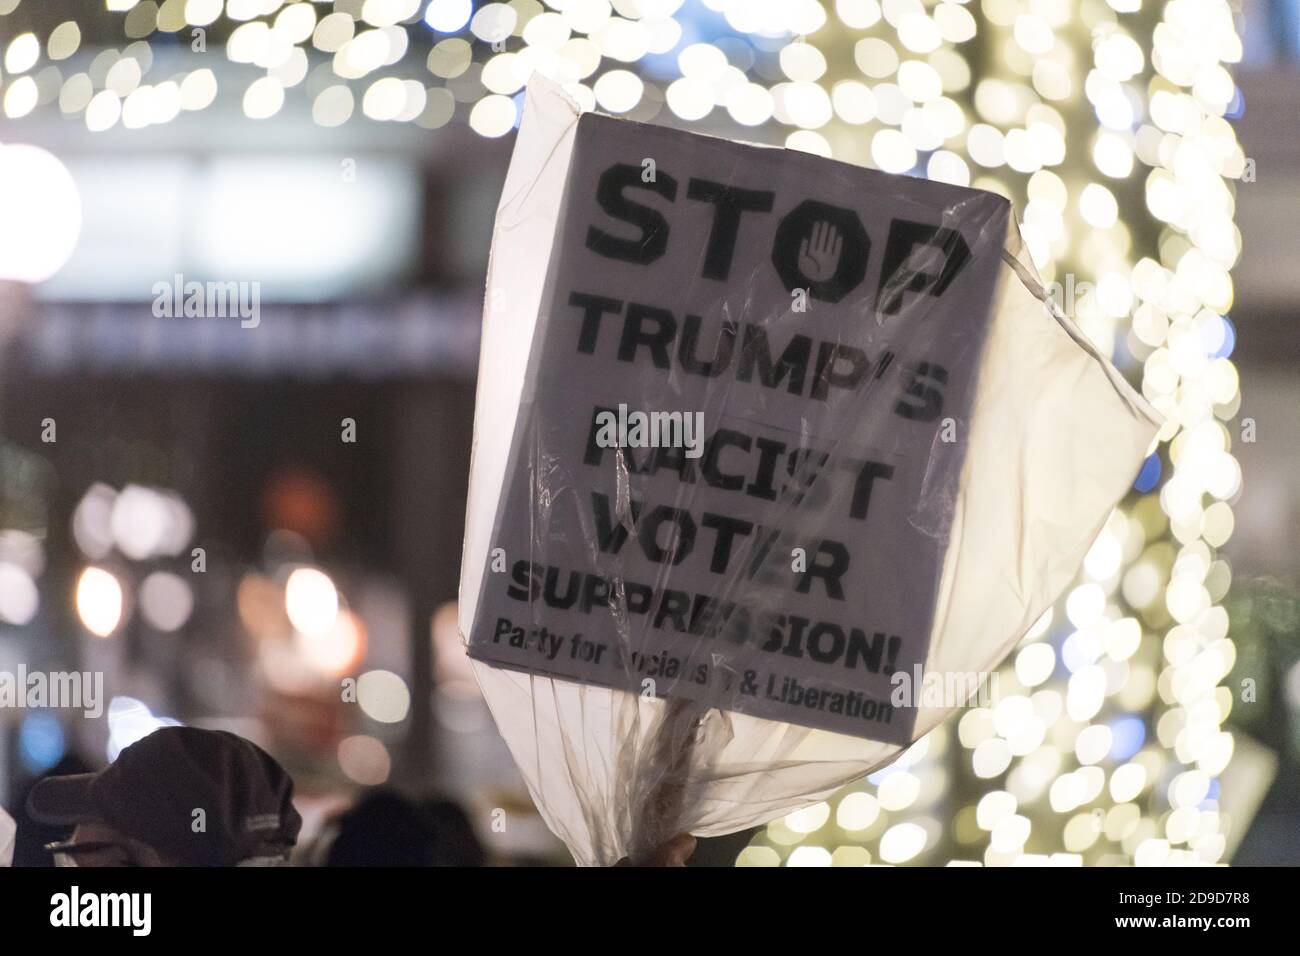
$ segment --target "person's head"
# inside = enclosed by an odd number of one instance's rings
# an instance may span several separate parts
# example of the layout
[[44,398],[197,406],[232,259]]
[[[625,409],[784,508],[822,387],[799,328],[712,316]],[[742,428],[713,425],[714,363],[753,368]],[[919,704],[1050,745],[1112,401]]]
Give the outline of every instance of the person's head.
[[436,799],[417,804],[390,790],[378,789],[367,793],[352,807],[338,817],[334,824],[335,833],[325,859],[325,865],[335,867],[390,866],[423,867],[485,865],[485,855],[463,810],[450,801]]
[[28,796],[28,814],[38,822],[75,827],[69,839],[50,846],[58,866],[223,866],[283,863],[296,840],[302,819],[292,805],[293,781],[275,760],[252,743],[231,733],[168,726],[123,749],[114,762],[97,773],[49,777],[37,783]]

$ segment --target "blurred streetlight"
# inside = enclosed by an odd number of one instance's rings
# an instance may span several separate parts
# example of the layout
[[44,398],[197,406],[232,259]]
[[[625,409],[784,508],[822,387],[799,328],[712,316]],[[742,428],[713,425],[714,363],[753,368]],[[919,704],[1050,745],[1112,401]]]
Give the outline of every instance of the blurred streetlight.
[[34,284],[48,279],[66,263],[77,244],[82,224],[80,193],[70,173],[59,159],[44,149],[26,144],[0,144],[0,279]]

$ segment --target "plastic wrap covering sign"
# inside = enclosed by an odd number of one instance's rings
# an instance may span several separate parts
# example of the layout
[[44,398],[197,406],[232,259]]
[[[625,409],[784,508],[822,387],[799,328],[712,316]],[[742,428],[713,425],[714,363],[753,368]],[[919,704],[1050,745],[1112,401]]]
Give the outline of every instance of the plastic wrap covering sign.
[[976,375],[1007,227],[1007,201],[993,194],[892,177],[805,156],[588,114],[579,122],[497,528],[498,574],[489,565],[469,652],[478,659],[537,673],[664,696],[696,699],[749,714],[898,743],[909,741],[917,711],[890,703],[892,674],[921,666],[928,645]]
[[[898,752],[960,701],[926,699],[927,670],[986,674],[1058,593],[1134,472],[1154,431],[1154,413],[1043,302],[1030,266],[1008,248],[1010,204],[989,193],[873,172],[795,152],[757,147],[576,111],[557,89],[541,81],[532,84],[496,224],[489,278],[462,589],[462,631],[493,712],[547,819],[584,862],[606,862],[680,829],[725,832],[800,803]],[[1053,346],[1031,352],[1008,342],[1017,305]]]
[[16,823],[6,812],[3,808],[0,808],[0,867],[7,867],[11,865],[13,856],[16,833]]

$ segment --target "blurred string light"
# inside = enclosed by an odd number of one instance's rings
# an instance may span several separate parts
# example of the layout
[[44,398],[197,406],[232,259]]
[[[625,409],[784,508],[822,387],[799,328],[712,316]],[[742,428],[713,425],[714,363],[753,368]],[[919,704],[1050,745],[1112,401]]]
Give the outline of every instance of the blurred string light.
[[21,627],[31,622],[39,611],[40,601],[37,583],[45,568],[44,546],[37,535],[18,529],[0,530],[0,623]]
[[[368,646],[366,627],[360,615],[347,607],[339,586],[326,570],[304,562],[311,550],[305,539],[291,532],[278,531],[267,537],[267,564],[289,569],[281,587],[274,576],[251,571],[242,575],[237,594],[238,613],[245,628],[255,640],[260,670],[275,691],[289,696],[339,699],[339,679],[351,681],[366,657]],[[340,739],[335,756],[340,770],[346,779],[365,787],[387,782],[393,762],[387,744],[374,734],[388,735],[388,727],[405,721],[411,710],[411,691],[403,676],[384,669],[367,669],[354,678],[355,703],[375,733],[357,733]]]
[[[0,218],[0,280],[38,283],[52,276],[71,256],[80,235],[82,221],[80,195],[72,176],[60,160],[38,146],[0,143],[0,208],[5,212]],[[20,77],[6,85],[3,101],[5,112],[11,116],[23,115],[36,105],[37,91],[30,77]]]
[[337,759],[343,773],[353,782],[363,786],[380,786],[388,780],[391,770],[391,757],[387,748],[383,742],[372,736],[362,734],[346,737],[340,741],[337,748]]
[[[258,642],[260,659],[268,678],[279,691],[292,694],[311,693],[350,673],[365,656],[367,645],[366,628],[360,616],[345,606],[335,582],[324,570],[311,566],[294,566],[285,579],[283,588],[277,587],[273,579],[253,572],[245,574],[238,587],[237,601],[240,617],[246,629]],[[288,532],[276,532],[274,546],[268,540],[268,551],[301,550],[291,539],[298,537]],[[300,548],[309,550],[303,541]]]
[[404,679],[394,672],[376,669],[363,673],[357,681],[357,701],[363,712],[373,720],[383,723],[399,723],[407,718],[410,708],[410,691]]
[[322,673],[332,676],[348,675],[365,654],[366,642],[364,625],[358,616],[346,609],[341,609],[336,616],[334,622],[328,630],[315,634],[309,634],[299,630],[295,632],[295,641],[299,652],[311,667]]
[[140,586],[139,599],[141,614],[148,623],[157,630],[168,633],[178,631],[188,620],[193,610],[193,594],[189,584],[179,575],[166,571],[157,571],[146,576]]
[[115,631],[122,619],[124,602],[122,586],[116,577],[109,571],[103,568],[92,566],[83,570],[77,581],[75,596],[75,603],[79,617],[84,627],[95,636],[107,637]]
[[[360,115],[376,121],[414,122],[427,128],[441,127],[458,113],[482,136],[499,137],[517,125],[520,92],[534,70],[558,81],[585,107],[626,114],[646,102],[656,110],[668,96],[681,118],[699,118],[730,97],[732,114],[750,126],[766,121],[774,109],[770,91],[733,65],[706,62],[677,81],[651,85],[628,66],[649,57],[668,56],[682,44],[683,22],[674,15],[695,15],[678,0],[570,0],[545,4],[534,0],[474,4],[471,0],[341,0],[331,5],[303,0],[143,0],[133,3],[112,1],[107,8],[121,15],[122,45],[76,56],[84,41],[76,20],[61,22],[42,35],[24,31],[5,47],[3,109],[13,119],[49,104],[82,120],[93,132],[168,123],[184,112],[204,109],[215,100],[219,86],[212,70],[204,68],[159,74],[152,44],[193,44],[196,29],[223,39],[225,59],[246,69],[222,69],[223,82],[239,82],[235,92],[247,118],[268,119],[284,109],[290,89],[301,88],[315,122],[331,128]],[[739,31],[752,30],[766,37],[817,30],[826,19],[816,2],[741,5],[711,14]],[[169,67],[184,59],[167,56]]]
[[[83,558],[95,563],[119,556],[127,561],[156,563],[160,559],[190,557],[185,552],[194,534],[194,517],[187,503],[174,491],[129,483],[119,491],[98,481],[86,490],[72,512],[72,537]],[[99,565],[90,565],[79,576],[73,600],[83,626],[92,634],[104,638],[116,632],[129,613],[129,580]],[[156,567],[143,576],[134,598],[145,623],[158,632],[178,632],[190,619],[194,606],[193,588],[183,575]],[[0,570],[3,566],[4,548],[0,546]]]
[[0,447],[0,472],[5,474],[4,506],[0,524],[0,644],[12,635],[10,629],[35,626],[43,604],[40,583],[47,567],[48,498],[48,464],[38,457],[9,447]]
[[[1233,754],[1232,735],[1223,729],[1233,697],[1222,683],[1236,660],[1223,604],[1231,571],[1218,551],[1230,538],[1241,479],[1227,426],[1241,402],[1231,352],[1232,268],[1241,250],[1230,180],[1240,177],[1246,159],[1223,115],[1238,94],[1226,69],[1242,52],[1229,7],[1218,0],[1175,0],[1143,10],[1132,0],[1095,4],[985,0],[977,6],[842,0],[817,36],[790,36],[778,57],[784,78],[771,87],[774,120],[789,129],[786,145],[880,168],[993,190],[1016,200],[1029,253],[1065,309],[1101,349],[1142,374],[1142,391],[1167,419],[1135,488],[1140,496],[1113,512],[1061,606],[1034,627],[999,673],[999,700],[967,710],[914,746],[895,765],[825,802],[772,823],[740,856],[740,865],[848,865],[952,861],[991,865],[1200,864],[1222,862],[1232,822],[1219,810],[1217,782]],[[682,52],[681,69],[690,86],[667,106],[684,119],[706,116],[719,68],[709,54]],[[926,775],[957,767],[955,779],[926,785]]]
[[114,498],[109,517],[109,526],[114,544],[123,555],[136,562],[155,557],[179,555],[189,542],[193,532],[193,519],[189,507],[175,494],[128,483]]
[[[296,533],[280,530],[269,535],[265,550],[268,564],[289,570],[280,586],[275,577],[251,571],[242,575],[237,592],[237,608],[243,625],[256,642],[260,668],[273,690],[288,696],[320,697],[324,691],[337,702],[340,677],[350,682],[366,658],[369,641],[362,616],[346,606],[342,591],[328,572],[302,560],[310,558],[311,546]],[[355,704],[375,732],[388,735],[390,726],[402,723],[410,714],[412,698],[407,681],[398,673],[378,668],[364,670],[354,679]],[[335,756],[341,772],[350,782],[365,786],[381,785],[388,780],[393,763],[387,744],[372,733],[357,733],[339,740]]]
[[[1220,862],[1232,822],[1218,809],[1217,781],[1232,754],[1226,676],[1236,657],[1222,603],[1232,575],[1219,550],[1230,538],[1241,477],[1227,426],[1241,404],[1233,348],[1231,270],[1241,250],[1231,180],[1241,177],[1246,159],[1225,114],[1240,97],[1228,70],[1242,52],[1231,9],[1224,0],[971,0],[547,0],[471,3],[466,0],[341,0],[331,5],[275,0],[111,0],[122,16],[124,45],[73,58],[82,40],[75,21],[11,39],[4,52],[3,109],[16,119],[50,103],[95,131],[165,122],[214,102],[219,82],[208,68],[157,76],[149,38],[227,22],[226,57],[244,68],[221,71],[250,118],[273,118],[299,88],[315,123],[330,128],[361,118],[439,128],[457,116],[484,137],[503,136],[517,125],[522,87],[535,71],[557,80],[580,105],[639,119],[696,123],[875,168],[999,192],[1015,200],[1029,254],[1065,310],[1098,347],[1141,375],[1141,390],[1167,419],[1131,500],[1112,514],[1063,604],[1030,632],[999,674],[999,701],[969,710],[915,745],[896,765],[819,805],[771,824],[737,862],[746,865],[849,865],[943,861],[994,865]],[[380,722],[406,717],[397,675],[371,671],[362,708]],[[300,609],[313,634],[333,633],[328,601]],[[241,614],[258,599],[241,585]],[[355,766],[374,748],[358,742]]]
[[312,637],[326,636],[335,626],[340,607],[338,594],[334,584],[328,575],[316,568],[305,567],[295,569],[289,574],[285,587],[285,608],[290,621],[296,630]]

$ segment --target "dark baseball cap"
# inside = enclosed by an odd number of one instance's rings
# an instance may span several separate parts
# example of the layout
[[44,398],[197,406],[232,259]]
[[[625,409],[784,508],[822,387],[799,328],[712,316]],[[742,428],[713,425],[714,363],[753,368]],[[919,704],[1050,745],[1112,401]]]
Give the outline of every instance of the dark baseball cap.
[[302,820],[292,805],[293,780],[275,759],[251,742],[228,732],[185,727],[164,727],[123,749],[113,763],[96,773],[44,778],[32,788],[26,806],[35,821],[59,826],[98,821],[148,845],[168,859],[182,865],[229,866],[251,858],[283,855],[295,844]]

